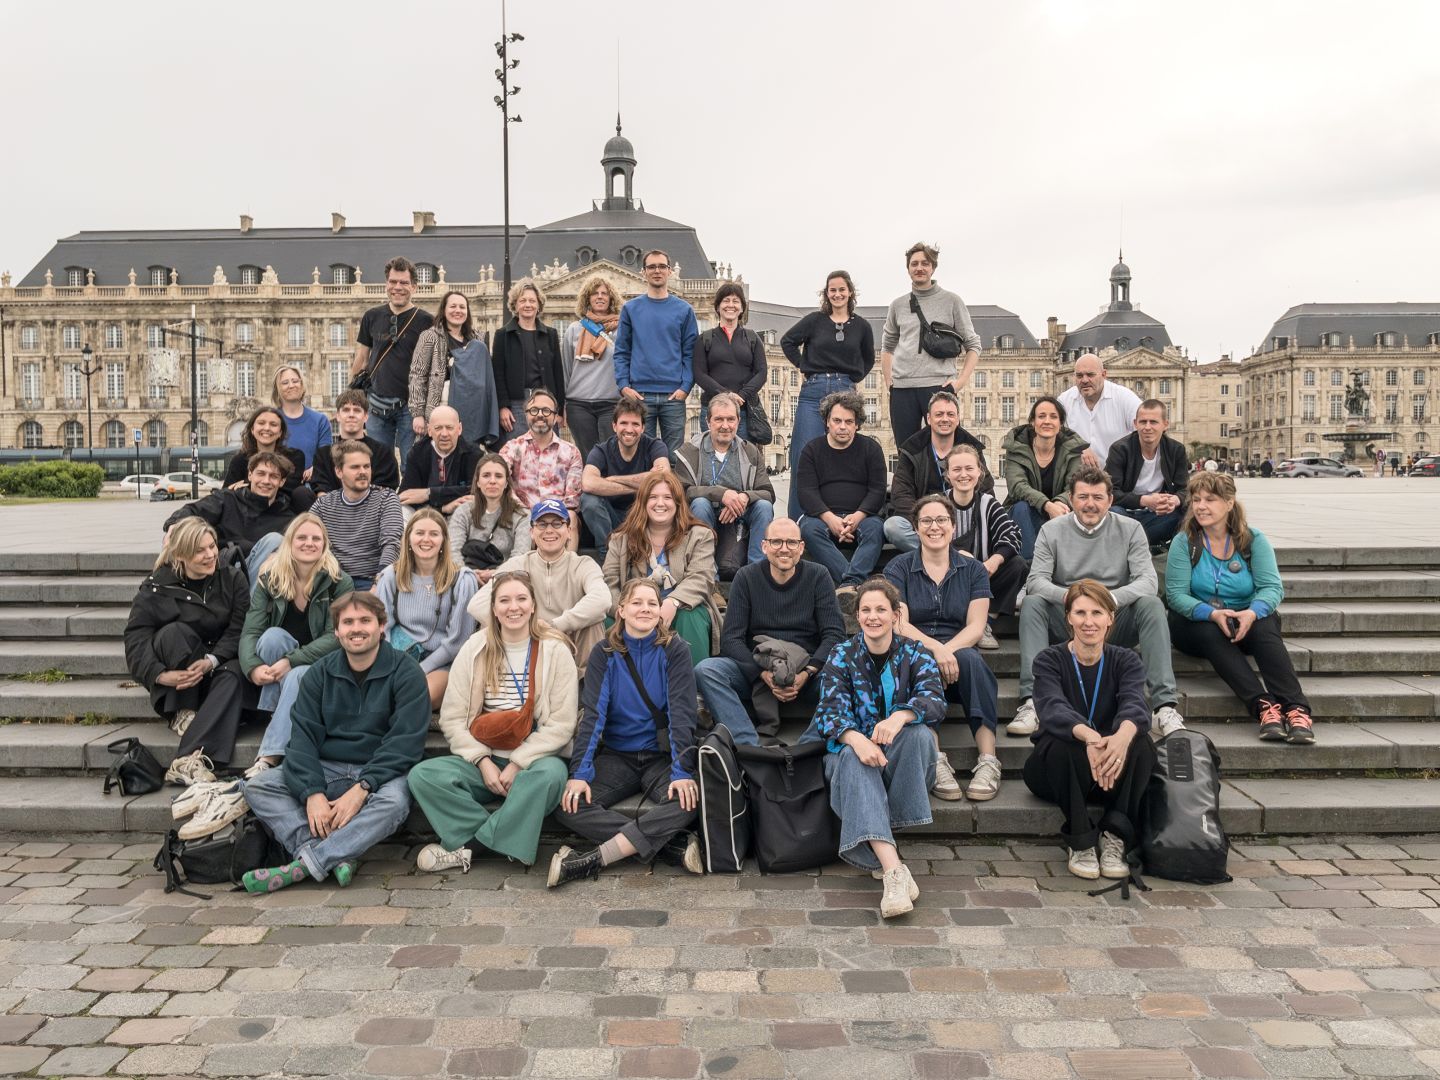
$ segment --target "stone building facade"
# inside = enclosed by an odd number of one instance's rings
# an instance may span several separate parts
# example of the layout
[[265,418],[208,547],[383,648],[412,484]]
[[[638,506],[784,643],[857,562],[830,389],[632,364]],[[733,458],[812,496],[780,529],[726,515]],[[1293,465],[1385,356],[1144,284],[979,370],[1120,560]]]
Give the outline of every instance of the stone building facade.
[[1185,377],[1185,402],[1187,417],[1184,438],[1192,459],[1200,456],[1219,459],[1242,460],[1244,412],[1244,376],[1241,363],[1224,355],[1219,361],[1205,364],[1192,363]]

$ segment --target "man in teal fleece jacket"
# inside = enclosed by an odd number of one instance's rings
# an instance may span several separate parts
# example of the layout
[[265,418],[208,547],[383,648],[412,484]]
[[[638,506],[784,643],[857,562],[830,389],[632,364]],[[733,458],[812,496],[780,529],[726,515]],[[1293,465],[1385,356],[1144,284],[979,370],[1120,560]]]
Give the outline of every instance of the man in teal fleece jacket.
[[428,689],[419,664],[384,641],[385,606],[370,592],[351,592],[335,600],[330,613],[342,649],[313,664],[302,681],[292,712],[292,735],[283,764],[246,781],[244,793],[249,806],[293,858],[287,866],[258,869],[243,876],[248,892],[271,892],[306,879],[323,880],[333,869],[337,884],[345,886],[351,882],[359,856],[397,831],[411,809],[406,774],[421,760],[431,711]]

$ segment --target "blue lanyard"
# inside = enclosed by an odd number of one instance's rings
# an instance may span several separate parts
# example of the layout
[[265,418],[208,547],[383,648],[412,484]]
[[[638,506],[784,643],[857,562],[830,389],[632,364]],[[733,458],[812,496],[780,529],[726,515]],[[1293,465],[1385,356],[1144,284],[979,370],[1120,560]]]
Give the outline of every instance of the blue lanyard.
[[1210,547],[1207,536],[1202,531],[1201,539],[1207,553],[1210,557],[1214,591],[1211,601],[1213,606],[1219,606],[1221,602],[1219,595],[1220,582],[1225,571],[1228,567],[1224,561],[1231,550],[1231,539],[1228,533],[1220,555],[1216,556]]
[[517,694],[522,706],[526,699],[525,684],[528,679],[530,660],[531,647],[527,648],[525,665],[521,673],[517,674],[510,665],[507,655],[506,660],[507,670],[515,686]]
[[720,473],[723,472],[724,462],[719,462],[717,468],[717,458],[712,449],[709,459],[710,470],[712,482],[712,486],[718,486]]
[[1101,654],[1094,685],[1094,699],[1092,700],[1086,691],[1078,659],[1072,650],[1071,657],[1082,697],[1087,709],[1086,724],[1094,729],[1094,715],[1099,696],[1100,685],[1105,664],[1105,658],[1103,650]]

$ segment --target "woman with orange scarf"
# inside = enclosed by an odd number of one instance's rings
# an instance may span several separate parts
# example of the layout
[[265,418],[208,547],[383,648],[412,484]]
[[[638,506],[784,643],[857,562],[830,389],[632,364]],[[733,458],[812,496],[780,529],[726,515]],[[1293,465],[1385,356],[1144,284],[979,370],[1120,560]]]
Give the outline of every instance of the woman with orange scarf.
[[565,421],[582,458],[586,460],[592,447],[613,435],[611,410],[620,396],[613,365],[613,347],[622,301],[616,288],[602,275],[594,275],[579,290],[576,309],[577,321],[569,326],[562,340],[561,350],[566,382]]

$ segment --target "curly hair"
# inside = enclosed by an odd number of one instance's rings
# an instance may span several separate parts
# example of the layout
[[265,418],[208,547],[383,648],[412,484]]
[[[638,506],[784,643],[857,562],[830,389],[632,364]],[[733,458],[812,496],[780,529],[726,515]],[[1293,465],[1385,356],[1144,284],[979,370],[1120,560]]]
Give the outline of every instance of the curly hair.
[[617,287],[604,274],[593,274],[582,286],[577,295],[575,311],[577,319],[590,316],[590,303],[593,296],[602,286],[606,289],[610,298],[608,314],[618,314],[624,302]]

